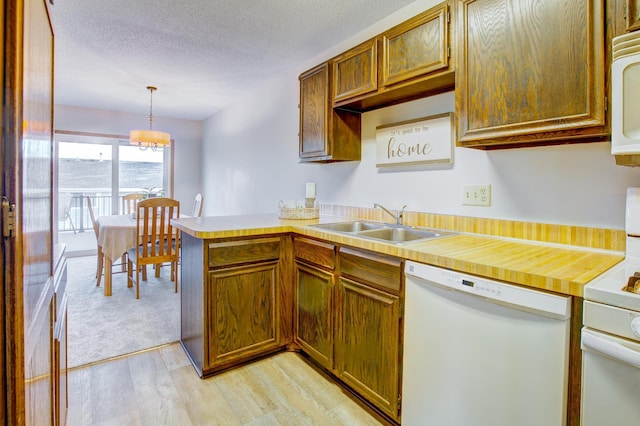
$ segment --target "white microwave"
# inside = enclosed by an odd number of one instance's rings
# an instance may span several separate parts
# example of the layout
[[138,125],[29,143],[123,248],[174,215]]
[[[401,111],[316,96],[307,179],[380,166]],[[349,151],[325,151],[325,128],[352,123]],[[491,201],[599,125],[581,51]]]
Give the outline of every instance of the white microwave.
[[612,38],[612,102],[611,107],[612,119],[611,154],[616,155],[633,155],[640,154],[640,31],[639,31]]

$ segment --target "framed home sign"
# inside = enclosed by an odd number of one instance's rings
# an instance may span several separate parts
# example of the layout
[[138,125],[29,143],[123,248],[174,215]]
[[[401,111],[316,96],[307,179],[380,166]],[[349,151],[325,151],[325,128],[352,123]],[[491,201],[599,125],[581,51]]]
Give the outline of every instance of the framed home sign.
[[453,113],[449,112],[432,116],[392,124],[377,126],[376,131],[377,157],[377,167],[382,167],[398,165],[408,165],[438,163],[453,163],[454,133]]

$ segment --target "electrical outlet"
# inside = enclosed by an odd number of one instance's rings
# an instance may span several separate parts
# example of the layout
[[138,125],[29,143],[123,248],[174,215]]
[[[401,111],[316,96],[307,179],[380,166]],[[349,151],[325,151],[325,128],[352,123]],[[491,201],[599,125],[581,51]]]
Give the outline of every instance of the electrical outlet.
[[491,206],[491,185],[463,185],[463,205],[486,206]]

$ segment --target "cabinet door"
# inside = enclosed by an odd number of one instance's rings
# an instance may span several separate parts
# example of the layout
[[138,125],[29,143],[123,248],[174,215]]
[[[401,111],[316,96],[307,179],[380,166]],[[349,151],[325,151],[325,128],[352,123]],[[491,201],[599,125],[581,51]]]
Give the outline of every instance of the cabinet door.
[[330,94],[330,79],[331,73],[328,63],[324,63],[300,75],[300,114],[299,157],[301,162],[311,162],[356,161],[361,159],[361,118],[359,113],[336,110],[331,107]]
[[295,269],[296,273],[296,278],[294,314],[294,329],[295,339],[303,351],[325,368],[329,369],[333,368],[333,301],[334,275],[317,268],[310,267],[296,261]]
[[280,344],[280,303],[278,295],[278,261],[222,269],[209,272],[208,295],[208,311],[210,316],[208,320],[208,351],[207,358],[209,367],[228,362],[240,360],[276,347]]
[[377,44],[374,38],[344,53],[333,60],[334,90],[333,103],[378,90],[377,89]]
[[329,67],[326,62],[313,69],[306,72],[299,77],[300,83],[300,130],[299,155],[301,158],[323,156],[329,155],[328,136],[329,72]]
[[483,148],[504,148],[575,141],[596,140],[609,134],[605,111],[605,75],[607,64],[605,53],[603,1],[593,0],[460,0],[458,23],[458,74],[456,86],[456,103],[458,115],[458,145]]
[[401,24],[384,33],[382,37],[383,52],[382,57],[382,86],[388,86],[439,70],[448,68],[449,64],[448,6],[446,2]]
[[400,348],[400,306],[399,297],[379,291],[358,282],[340,277],[338,288],[338,313],[335,352],[336,373],[342,380],[393,418],[398,420],[399,414],[401,353]]
[[635,31],[640,29],[640,0],[625,0],[624,11],[626,19],[626,31],[630,32]]

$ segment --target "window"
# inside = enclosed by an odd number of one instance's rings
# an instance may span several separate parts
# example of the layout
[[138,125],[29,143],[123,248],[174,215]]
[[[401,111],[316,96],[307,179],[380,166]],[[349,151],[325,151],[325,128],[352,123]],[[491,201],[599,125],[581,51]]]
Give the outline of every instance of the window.
[[60,232],[70,231],[74,233],[92,229],[87,207],[86,198],[91,197],[96,216],[122,213],[121,196],[130,193],[142,193],[146,196],[172,196],[171,170],[172,166],[171,148],[160,151],[142,150],[119,137],[99,135],[56,133],[57,164],[58,228]]

